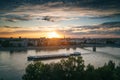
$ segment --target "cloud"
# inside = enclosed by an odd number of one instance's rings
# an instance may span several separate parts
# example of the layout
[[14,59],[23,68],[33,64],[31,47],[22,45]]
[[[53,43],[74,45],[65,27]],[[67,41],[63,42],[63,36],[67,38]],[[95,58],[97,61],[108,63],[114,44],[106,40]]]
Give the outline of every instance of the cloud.
[[111,34],[115,33],[115,34],[119,33],[120,29],[120,22],[107,22],[105,23],[104,23],[97,25],[82,26],[71,26],[64,28],[50,27],[43,27],[45,26],[41,27],[36,27],[36,30],[34,27],[34,29],[31,27],[27,28],[19,27],[3,26],[0,27],[0,28],[4,28],[14,30],[13,32],[22,32],[20,33],[24,32],[22,33],[33,32],[47,32],[53,29],[56,31],[60,32],[60,33],[64,34],[65,31],[65,34],[72,34],[76,35],[81,34],[107,34],[111,33]]
[[5,26],[1,26],[0,29],[1,29],[0,34],[2,35],[15,34],[13,35],[17,34],[21,34],[19,35],[24,34],[28,34],[26,35],[30,34],[34,34],[39,36],[41,35],[42,37],[44,33],[44,35],[48,32],[50,32],[50,30],[54,29],[54,31],[58,32],[60,34],[71,37],[71,36],[74,37],[78,37],[87,36],[85,37],[89,36],[93,37],[97,36],[96,37],[102,36],[100,37],[105,37],[105,36],[109,37],[113,35],[115,36],[113,37],[120,37],[119,34],[120,36],[120,22],[108,22],[104,23],[97,25],[81,26],[69,26],[65,28],[49,27],[43,27],[45,26],[41,27],[36,27],[36,29],[31,28],[33,27],[25,28],[17,27]]
[[5,26],[0,26],[0,28],[20,28],[22,27],[17,27]]
[[90,17],[92,19],[99,19],[112,18],[120,18],[120,13],[114,13],[116,14],[105,15],[101,15]]
[[57,17],[46,16],[41,19],[44,20],[54,22],[54,19],[52,19]]
[[21,33],[21,34],[28,33],[45,33],[50,31],[50,29],[54,29],[56,27],[44,27],[46,26],[40,27],[22,27],[8,26],[0,26],[0,34],[14,34],[12,33],[16,34]]
[[8,34],[21,31],[23,30],[24,32],[25,30],[28,31],[33,29],[29,27],[29,28],[20,27],[16,26],[10,26],[4,25],[6,26],[0,26],[0,34],[4,33],[3,34],[5,33]]
[[97,9],[101,10],[106,9],[104,10],[113,9],[119,9],[120,8],[119,4],[120,6],[119,0],[108,0],[110,1],[106,0],[21,0],[23,1],[17,0],[5,0],[1,2],[0,5],[1,5],[0,8],[4,9],[15,8],[19,6],[27,4],[34,5],[39,5],[46,4],[46,6],[53,7],[59,7],[63,6],[74,7],[80,7],[84,8]]
[[106,35],[118,35],[120,38],[119,34],[120,36],[120,22],[105,22],[107,23],[103,23],[98,25],[93,25],[89,26],[91,25],[87,26],[72,26],[71,28],[64,30],[59,30],[57,31],[63,34],[72,35],[76,36],[74,35],[78,36],[82,35],[80,36],[85,35],[99,35],[97,36],[101,35],[105,36]]
[[[92,16],[97,17],[111,17],[116,15],[117,17],[120,13],[120,8],[119,4],[120,6],[119,0],[108,0],[110,1],[106,0],[21,0],[23,1],[15,0],[5,0],[0,3],[0,10],[1,10],[0,12],[4,12],[1,15],[3,14],[4,16],[4,13],[9,14],[24,14],[37,16],[59,16],[57,17],[64,16],[87,16],[94,17]],[[46,18],[50,19],[48,17]]]
[[71,20],[75,19],[73,20],[78,19],[80,18],[72,17],[66,17],[58,16],[60,17],[56,16],[43,16],[41,20],[49,21],[53,22],[60,21]]
[[[115,34],[119,35],[120,25],[119,20],[120,22],[120,4],[119,0],[4,0],[0,2],[0,22],[5,21],[10,21],[6,23],[7,26],[10,22],[25,21],[35,20],[33,22],[37,23],[40,21],[43,22],[44,23],[40,24],[37,24],[38,26],[44,24],[48,26],[47,22],[44,22],[42,21],[45,21],[56,22],[56,23],[50,23],[52,24],[56,24],[58,22],[59,22],[58,24],[60,24],[58,28],[54,28],[61,33],[65,32],[63,31],[65,30],[60,29],[60,26],[66,26],[70,28],[66,29],[65,28],[66,34],[71,35],[80,35],[87,34],[85,35],[92,34]],[[17,29],[9,27],[7,27],[6,25],[6,29],[4,25],[4,29],[1,30],[4,30],[9,31],[17,33],[18,32],[32,32],[44,30],[46,29],[42,28],[41,28],[37,30],[36,29],[32,30],[33,28],[32,29],[27,27],[28,28],[21,28]],[[101,24],[97,25],[79,26],[67,26],[71,24],[73,23],[68,24],[71,22],[67,20],[73,20],[74,23],[72,24],[74,25],[78,25],[82,23],[81,19],[82,21],[83,19],[83,24],[86,25],[84,20],[86,20],[86,24],[89,21],[93,23],[98,24],[98,22],[90,19],[100,19],[104,20],[99,22],[103,23],[101,22],[108,22]],[[18,23],[10,23],[11,24],[9,25],[14,25]],[[119,21],[117,22],[109,22],[106,21]],[[26,24],[24,24],[20,23],[24,26],[26,26]],[[3,25],[4,23],[0,23],[0,25]],[[112,20],[107,20],[110,18]],[[87,19],[84,18],[89,18],[89,20]],[[81,23],[78,23],[79,22]]]
[[120,27],[120,22],[108,22],[101,24],[101,26],[112,27]]
[[16,15],[8,14],[10,15],[5,15],[0,18],[1,20],[13,22],[22,21],[26,21],[31,20],[31,16],[29,15]]

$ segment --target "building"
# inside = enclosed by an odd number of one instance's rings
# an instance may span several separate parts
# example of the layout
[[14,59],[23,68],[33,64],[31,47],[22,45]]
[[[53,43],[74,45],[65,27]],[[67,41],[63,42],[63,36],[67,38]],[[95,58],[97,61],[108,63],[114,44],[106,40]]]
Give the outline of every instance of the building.
[[11,46],[12,47],[27,47],[28,45],[28,40],[26,39],[12,39],[14,40],[10,40],[9,43]]

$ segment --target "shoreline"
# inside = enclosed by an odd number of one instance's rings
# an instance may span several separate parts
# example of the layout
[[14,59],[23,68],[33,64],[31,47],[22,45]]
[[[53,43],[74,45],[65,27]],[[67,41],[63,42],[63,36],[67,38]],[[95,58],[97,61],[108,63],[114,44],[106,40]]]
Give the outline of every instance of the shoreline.
[[71,48],[76,48],[80,47],[78,48],[91,47],[95,46],[98,47],[116,47],[120,48],[120,45],[112,45],[98,44],[83,44],[85,45],[80,46],[82,45],[74,45],[60,46],[46,46],[32,47],[0,47],[0,51],[9,50],[33,50],[37,49],[35,50],[40,49],[58,49]]

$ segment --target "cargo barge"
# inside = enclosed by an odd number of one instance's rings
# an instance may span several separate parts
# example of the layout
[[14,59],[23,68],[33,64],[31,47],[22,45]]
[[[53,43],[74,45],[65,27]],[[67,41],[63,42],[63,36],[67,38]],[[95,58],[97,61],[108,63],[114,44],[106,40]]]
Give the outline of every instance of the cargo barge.
[[55,59],[63,58],[67,58],[71,56],[78,56],[82,54],[79,52],[73,52],[75,53],[66,54],[68,53],[63,54],[59,54],[47,55],[34,56],[29,56],[27,57],[28,61],[35,61],[42,60]]

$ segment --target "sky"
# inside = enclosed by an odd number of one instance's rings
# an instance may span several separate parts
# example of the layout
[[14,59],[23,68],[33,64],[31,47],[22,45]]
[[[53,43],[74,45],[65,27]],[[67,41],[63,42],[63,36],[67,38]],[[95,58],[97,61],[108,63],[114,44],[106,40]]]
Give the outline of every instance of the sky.
[[82,37],[91,38],[120,38],[120,4],[119,0],[0,0],[0,37],[18,37],[20,36],[26,38],[33,38],[48,37],[47,35],[52,32],[55,32],[61,36],[59,37],[63,37],[78,38],[84,38]]

